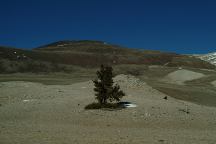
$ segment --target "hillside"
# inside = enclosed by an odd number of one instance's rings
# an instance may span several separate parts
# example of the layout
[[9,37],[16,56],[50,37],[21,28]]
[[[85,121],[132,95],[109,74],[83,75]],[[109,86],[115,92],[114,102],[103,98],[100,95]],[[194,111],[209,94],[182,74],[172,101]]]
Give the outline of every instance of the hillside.
[[194,55],[196,56],[202,60],[206,61],[214,65],[216,65],[216,51],[215,53],[211,53],[203,55]]
[[[67,53],[79,55],[79,54],[84,55],[91,55],[89,56],[99,57],[99,55],[103,57],[101,62],[105,63],[107,62],[111,64],[136,64],[157,65],[164,65],[173,67],[184,66],[192,67],[197,68],[209,68],[211,69],[215,67],[199,59],[190,57],[186,55],[181,55],[173,53],[166,53],[158,51],[149,50],[133,49],[125,48],[117,45],[113,45],[106,42],[100,41],[96,41],[84,40],[82,41],[61,41],[53,43],[34,49],[36,51],[50,52],[61,53]],[[103,59],[108,58],[106,62]]]
[[117,45],[108,44],[108,43],[101,41],[83,40],[79,41],[60,41],[52,43],[47,45],[41,46],[38,48],[37,48],[33,50],[48,51],[63,52],[61,51],[68,52],[75,52],[92,53],[100,53],[105,54],[103,53],[110,54],[127,54],[127,52],[129,53],[133,52],[134,53],[138,52],[136,50],[128,49],[121,47]]
[[16,49],[17,48],[0,47],[0,68],[1,72],[29,72],[27,71],[36,72],[46,72],[65,71],[69,72],[73,69],[72,65],[91,68],[97,67],[102,64],[118,65],[123,64],[151,65],[157,65],[173,67],[189,67],[196,68],[213,69],[216,67],[206,62],[194,57],[190,57],[186,55],[181,55],[173,53],[165,53],[158,51],[143,50],[124,48],[120,46],[114,45],[99,41],[90,41],[86,40],[84,41],[61,41],[53,43],[30,50]]

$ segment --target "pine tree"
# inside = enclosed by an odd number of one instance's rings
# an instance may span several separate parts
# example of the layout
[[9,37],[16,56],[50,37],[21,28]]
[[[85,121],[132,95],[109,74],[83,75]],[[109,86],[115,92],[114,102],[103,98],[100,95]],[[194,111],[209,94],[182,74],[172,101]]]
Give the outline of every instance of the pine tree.
[[100,70],[96,73],[98,78],[97,79],[93,81],[95,86],[94,90],[96,93],[95,92],[95,97],[98,101],[99,103],[104,105],[107,104],[108,99],[111,103],[114,99],[116,101],[120,101],[120,100],[125,94],[121,89],[120,91],[120,86],[116,84],[114,85],[113,79],[113,75],[112,71],[113,71],[112,67],[101,65]]

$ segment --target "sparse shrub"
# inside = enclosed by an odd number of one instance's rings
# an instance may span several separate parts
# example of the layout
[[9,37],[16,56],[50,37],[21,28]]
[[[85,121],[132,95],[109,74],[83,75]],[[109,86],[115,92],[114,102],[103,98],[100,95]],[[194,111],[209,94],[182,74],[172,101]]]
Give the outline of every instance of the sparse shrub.
[[1,74],[4,70],[3,65],[3,63],[0,59],[0,72]]
[[56,64],[50,62],[40,61],[33,60],[29,59],[16,61],[18,60],[16,60],[0,59],[0,73],[15,73],[19,72],[24,73],[26,72],[39,73],[43,72],[41,73],[47,72],[45,73],[54,72],[65,72],[69,73],[69,72],[73,71],[73,67],[69,65],[60,64],[56,63]]
[[116,69],[114,73],[115,75],[122,74],[137,76],[143,75],[144,71],[147,71],[148,70],[148,66],[144,65],[136,65],[132,64],[130,65],[123,65],[115,66]]

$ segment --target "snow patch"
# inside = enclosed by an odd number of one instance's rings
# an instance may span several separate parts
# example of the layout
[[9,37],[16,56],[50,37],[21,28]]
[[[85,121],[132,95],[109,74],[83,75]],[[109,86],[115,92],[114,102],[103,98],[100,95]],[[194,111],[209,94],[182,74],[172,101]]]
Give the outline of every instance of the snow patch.
[[196,55],[198,56],[194,55],[199,58],[200,58],[200,59],[208,62],[214,65],[216,65],[216,53],[211,53],[203,55]]
[[36,100],[34,99],[27,99],[23,100],[23,102],[31,102]]

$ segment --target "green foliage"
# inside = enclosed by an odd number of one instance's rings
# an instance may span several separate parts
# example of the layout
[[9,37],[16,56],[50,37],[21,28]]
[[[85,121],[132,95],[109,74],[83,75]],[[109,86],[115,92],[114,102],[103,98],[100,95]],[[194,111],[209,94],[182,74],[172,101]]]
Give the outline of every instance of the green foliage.
[[113,79],[113,75],[112,71],[113,71],[112,67],[101,65],[101,67],[99,71],[97,71],[97,75],[98,79],[94,80],[94,86],[95,86],[94,90],[96,93],[95,92],[95,97],[99,103],[100,104],[107,104],[107,100],[109,100],[111,102],[115,100],[116,101],[120,101],[120,100],[125,94],[121,89],[120,91],[120,86],[116,84],[114,85]]

